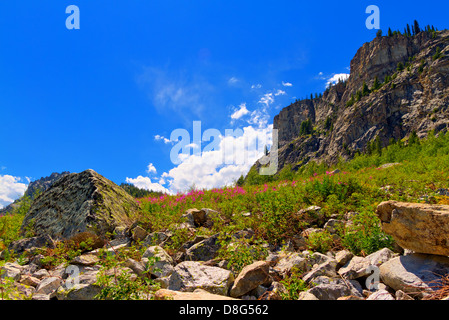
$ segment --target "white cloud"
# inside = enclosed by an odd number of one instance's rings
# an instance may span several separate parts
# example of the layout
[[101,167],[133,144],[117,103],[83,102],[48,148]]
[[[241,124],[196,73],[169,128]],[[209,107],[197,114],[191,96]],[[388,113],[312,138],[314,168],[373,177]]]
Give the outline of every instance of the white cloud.
[[152,163],[149,163],[148,167],[147,165],[147,173],[151,174],[152,173],[156,174],[157,172],[156,168],[155,167]]
[[229,86],[230,85],[233,85],[237,83],[238,81],[239,83],[239,79],[235,77],[231,77],[228,81]]
[[293,85],[293,84],[289,82],[284,82],[283,80],[282,84],[283,86],[288,87],[292,87]]
[[246,107],[246,103],[242,103],[241,105],[240,103],[239,109],[234,112],[231,116],[231,118],[235,120],[239,119],[250,112],[248,110]]
[[258,89],[262,88],[262,85],[260,84],[255,84],[251,86],[251,89],[255,90],[253,89]]
[[21,182],[22,179],[20,177],[16,177],[9,175],[0,175],[0,209],[8,205],[18,199],[23,195],[27,188],[27,184]]
[[153,191],[169,193],[169,192],[165,187],[158,183],[153,183],[149,177],[138,176],[137,178],[126,178],[126,183],[130,183],[139,188],[149,190],[149,191]]
[[327,81],[326,86],[328,86],[330,84],[334,84],[341,80],[342,81],[344,81],[349,78],[350,74],[342,73],[338,73],[340,74],[333,74],[332,77],[328,78]]
[[168,172],[162,175],[169,183],[171,193],[183,192],[193,185],[200,189],[208,189],[232,184],[236,180],[243,174],[246,174],[254,163],[263,155],[264,145],[271,145],[271,141],[272,125],[261,128],[255,128],[251,126],[245,127],[240,131],[241,135],[229,136],[220,137],[219,149],[210,151],[203,152],[199,155],[189,155],[184,158],[182,163]]
[[259,103],[263,104],[267,107],[274,102],[273,93],[266,93],[260,98]]
[[163,141],[166,144],[173,142],[169,139],[163,136],[159,135],[156,135],[154,136],[155,140],[159,141]]
[[276,90],[278,91],[273,95],[277,96],[281,95],[285,95],[287,93],[285,91],[278,89],[280,90]]

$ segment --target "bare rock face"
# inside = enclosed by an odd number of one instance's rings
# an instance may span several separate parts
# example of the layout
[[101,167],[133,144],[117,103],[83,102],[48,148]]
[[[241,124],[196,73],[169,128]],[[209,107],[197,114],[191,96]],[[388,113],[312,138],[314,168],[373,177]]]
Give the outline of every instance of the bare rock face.
[[[412,37],[401,35],[378,37],[365,44],[357,51],[350,64],[350,77],[344,82],[338,83],[327,89],[322,96],[298,101],[284,108],[274,117],[273,128],[278,130],[279,147],[278,154],[279,170],[290,164],[294,170],[311,161],[335,164],[339,158],[348,159],[358,152],[365,152],[367,144],[379,138],[382,146],[386,146],[392,137],[396,140],[407,139],[413,131],[421,138],[426,136],[433,129],[435,133],[447,131],[449,126],[449,30],[438,31],[435,36],[428,32],[422,32]],[[303,121],[311,121],[312,132],[303,133],[301,129]],[[365,82],[369,92],[357,98],[357,92],[361,92]],[[437,60],[434,56],[437,50],[441,50],[441,55]],[[257,170],[260,166],[260,160],[254,165]],[[404,66],[403,70],[398,70],[399,63]],[[378,88],[373,86],[377,77]],[[391,79],[384,81],[387,76]]]
[[384,232],[392,236],[399,246],[420,253],[449,256],[449,239],[447,235],[449,234],[449,205],[436,205],[398,202],[394,201],[387,201],[379,204],[376,212],[382,222],[382,228]]
[[69,238],[81,232],[90,231],[102,236],[107,232],[111,232],[118,226],[131,226],[133,214],[138,211],[138,205],[135,200],[117,185],[92,170],[87,170],[80,173],[74,173],[67,175],[60,179],[48,190],[35,199],[29,211],[26,215],[21,228],[23,232],[31,229],[36,236],[49,235],[53,238]]

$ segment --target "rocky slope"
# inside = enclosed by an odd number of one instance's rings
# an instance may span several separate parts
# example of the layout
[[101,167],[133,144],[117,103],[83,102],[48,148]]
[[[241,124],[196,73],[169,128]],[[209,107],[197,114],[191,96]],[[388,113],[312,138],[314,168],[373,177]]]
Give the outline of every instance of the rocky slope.
[[[372,143],[376,138],[380,139],[381,145],[386,146],[392,138],[396,140],[406,140],[414,130],[421,139],[431,130],[438,132],[448,130],[449,123],[449,30],[436,32],[421,32],[414,36],[397,35],[377,37],[369,43],[365,43],[356,53],[350,64],[351,69],[350,76],[345,82],[338,83],[325,91],[321,98],[298,101],[283,109],[274,119],[274,129],[278,129],[279,145],[279,170],[289,163],[295,169],[310,161],[324,162],[334,165],[340,158],[349,159],[357,152],[365,152],[368,143]],[[301,124],[308,120],[312,122],[312,132],[301,131]],[[367,90],[363,91],[364,83]]]
[[[83,253],[53,268],[48,268],[42,255],[29,256],[26,263],[8,262],[0,268],[3,278],[13,279],[18,297],[36,300],[92,300],[102,293],[105,284],[98,280],[108,274],[111,280],[127,273],[125,286],[138,280],[152,281],[153,286],[134,287],[134,298],[145,299],[204,300],[229,300],[238,299],[279,300],[288,291],[283,282],[294,270],[300,272],[302,280],[309,286],[299,294],[298,300],[398,300],[447,299],[447,291],[439,290],[443,284],[447,286],[447,275],[449,271],[449,259],[446,255],[424,254],[432,250],[432,241],[448,250],[448,245],[432,238],[432,234],[427,233],[417,238],[410,239],[424,229],[432,227],[437,234],[445,233],[444,229],[432,223],[434,216],[443,218],[449,214],[449,206],[438,206],[393,202],[386,202],[379,205],[377,212],[382,219],[402,216],[393,227],[384,230],[399,230],[403,232],[391,232],[396,240],[408,234],[409,242],[401,242],[405,250],[398,248],[397,252],[385,248],[366,256],[357,256],[346,250],[330,251],[325,254],[310,251],[291,245],[281,248],[270,247],[265,259],[248,264],[236,274],[227,267],[227,261],[216,259],[218,249],[211,237],[197,236],[197,241],[184,243],[178,252],[170,254],[162,248],[167,242],[174,241],[172,232],[149,233],[138,226],[133,228],[127,237],[111,241],[103,248]],[[215,211],[208,209],[190,209],[185,213],[183,223],[177,227],[196,234]],[[421,224],[415,229],[406,219],[414,212],[420,212]],[[113,268],[103,262],[106,254],[121,264]],[[237,240],[239,236],[249,236],[252,230],[243,230],[229,236]],[[345,224],[356,223],[352,215],[338,222]],[[334,221],[328,220],[324,228],[333,233]],[[408,249],[408,243],[421,243],[421,247],[414,247],[414,252]],[[307,237],[318,230],[311,228],[301,236]],[[137,247],[141,254],[125,255]],[[37,252],[36,248],[29,248],[28,253]],[[314,211],[319,212],[321,208],[313,207]],[[404,226],[409,229],[404,234]]]

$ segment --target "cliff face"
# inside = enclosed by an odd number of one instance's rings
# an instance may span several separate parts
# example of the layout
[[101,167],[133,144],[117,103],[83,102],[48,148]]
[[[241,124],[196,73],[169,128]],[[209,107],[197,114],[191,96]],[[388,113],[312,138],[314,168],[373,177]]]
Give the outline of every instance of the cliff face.
[[[326,90],[321,98],[298,101],[283,109],[274,119],[273,128],[278,129],[279,145],[279,169],[290,163],[294,169],[312,160],[319,162],[324,161],[330,164],[336,163],[341,156],[344,160],[350,158],[358,151],[364,151],[368,143],[379,137],[384,147],[392,137],[396,140],[405,139],[414,131],[422,138],[432,129],[436,133],[449,129],[449,30],[437,32],[433,37],[432,32],[422,32],[414,36],[396,35],[389,37],[377,37],[369,43],[365,43],[357,52],[351,62],[350,77],[343,83],[339,83]],[[301,133],[301,123],[310,119],[314,131],[310,134]],[[363,91],[364,82],[368,90]],[[402,65],[403,69],[397,66]]]

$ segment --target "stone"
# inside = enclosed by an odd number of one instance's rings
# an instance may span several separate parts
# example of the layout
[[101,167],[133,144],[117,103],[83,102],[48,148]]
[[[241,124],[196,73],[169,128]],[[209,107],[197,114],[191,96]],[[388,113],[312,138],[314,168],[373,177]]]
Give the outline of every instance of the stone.
[[376,212],[382,223],[382,228],[384,232],[392,236],[399,246],[403,248],[412,250],[418,253],[432,254],[436,255],[449,256],[449,239],[447,235],[449,232],[449,205],[435,205],[415,203],[409,203],[393,201],[387,201],[379,204]]
[[48,235],[54,239],[60,238],[67,239],[81,232],[90,231],[98,235],[104,235],[108,232],[112,233],[117,226],[128,226],[132,224],[131,217],[138,213],[139,207],[135,199],[114,183],[92,170],[87,170],[80,173],[69,174],[59,179],[44,193],[33,201],[30,209],[25,216],[21,228],[22,234],[28,229],[38,236]]
[[[147,268],[152,275],[156,277],[166,277],[172,274],[174,269],[173,265],[174,262],[170,255],[161,247],[157,246],[153,246],[146,249],[146,250],[142,256],[144,261],[147,266]],[[150,262],[149,258],[154,258]]]
[[259,286],[265,283],[269,277],[269,263],[265,261],[258,261],[244,267],[239,274],[235,280],[230,292],[230,296],[235,297],[240,297],[248,293]]
[[36,288],[36,293],[39,294],[44,294],[48,295],[53,293],[62,283],[62,279],[58,277],[50,277],[42,280]]
[[20,280],[20,283],[25,285],[33,287],[37,287],[41,281],[41,280],[32,276],[26,275],[27,276],[22,276]]
[[412,297],[417,297],[422,298],[437,290],[443,276],[449,273],[449,257],[445,257],[436,255],[416,254],[396,257],[386,262],[380,266],[380,277],[381,281],[390,287],[395,290],[401,290]]
[[321,276],[313,280],[317,285],[307,291],[308,293],[313,295],[319,300],[336,300],[341,297],[353,295],[353,296],[362,297],[362,289],[360,285],[357,281],[346,280],[338,278],[332,278]]
[[57,290],[52,296],[58,300],[95,300],[95,296],[101,292],[101,287],[97,285],[91,284],[84,284],[78,283],[80,284],[74,284],[70,289],[66,289],[64,286],[60,286]]
[[351,252],[347,250],[341,250],[336,253],[335,259],[337,262],[337,268],[339,268],[341,267],[350,261],[354,256],[355,255]]
[[145,239],[148,235],[148,233],[146,230],[139,226],[137,226],[131,230],[132,238],[133,240],[137,242],[145,240]]
[[331,234],[336,234],[340,229],[344,227],[345,223],[344,221],[336,219],[329,219],[325,224],[323,228],[329,232]]
[[415,300],[407,294],[401,290],[397,290],[395,293],[396,300]]
[[154,295],[154,300],[202,300],[200,301],[209,300],[239,300],[237,299],[222,295],[212,294],[211,293],[201,289],[197,289],[192,292],[182,292],[165,289],[161,289],[156,291]]
[[384,248],[380,250],[369,255],[365,257],[354,256],[353,258],[338,270],[338,274],[347,279],[356,279],[370,275],[373,271],[373,267],[378,267],[395,256],[394,252],[387,248]]
[[197,289],[203,289],[214,294],[227,295],[230,288],[234,280],[234,277],[231,271],[216,267],[206,266],[199,262],[191,261],[184,261],[175,266],[174,270],[170,277],[168,289],[178,291],[191,292]]
[[288,254],[281,255],[281,257],[273,268],[275,271],[284,276],[291,272],[294,268],[301,272],[308,270],[308,260],[302,256],[298,253],[286,253]]
[[29,238],[24,238],[13,242],[8,246],[8,250],[12,251],[19,255],[26,251],[31,251],[38,248],[42,248],[46,247],[51,248],[55,248],[55,241],[47,234]]
[[383,290],[379,290],[369,295],[369,297],[365,300],[395,300],[395,299],[388,291],[381,289]]
[[222,247],[221,246],[218,240],[218,234],[216,234],[191,246],[185,253],[185,260],[192,261],[207,261],[216,258],[218,254],[218,250]]
[[315,295],[307,291],[303,291],[299,293],[298,300],[302,300],[317,301],[319,300]]
[[312,268],[312,270],[306,273],[302,278],[305,282],[309,283],[310,282],[317,277],[321,276],[332,277],[337,277],[337,270],[336,272],[337,261],[334,259],[328,259],[328,260],[324,262],[319,264],[315,264]]
[[202,210],[195,209],[197,208],[191,208],[193,209],[188,209],[184,215],[182,217],[183,219],[189,226],[193,228],[204,227],[210,228],[213,224],[213,223],[210,217],[211,214],[218,214],[218,212],[211,209],[205,208],[200,209]]
[[21,276],[22,266],[16,263],[12,263],[8,262],[0,268],[0,278],[10,278],[14,280],[15,281],[19,281]]
[[45,269],[40,269],[38,270],[32,274],[32,276],[40,280],[41,280],[46,277],[49,277],[50,276],[49,272]]
[[72,259],[70,263],[75,265],[86,266],[92,266],[98,263],[100,260],[96,255],[92,254],[83,254]]

